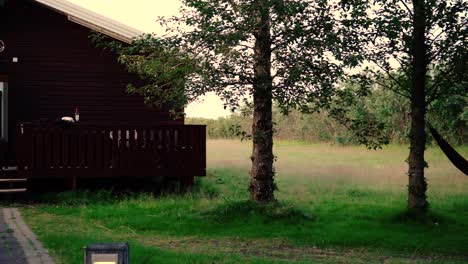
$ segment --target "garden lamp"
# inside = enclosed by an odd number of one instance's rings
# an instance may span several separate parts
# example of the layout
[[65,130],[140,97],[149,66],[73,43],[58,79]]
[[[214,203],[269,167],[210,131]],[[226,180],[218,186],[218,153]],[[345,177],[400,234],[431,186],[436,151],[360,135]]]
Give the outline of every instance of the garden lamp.
[[129,247],[128,243],[102,243],[100,244],[92,244],[85,247],[85,264],[129,264]]

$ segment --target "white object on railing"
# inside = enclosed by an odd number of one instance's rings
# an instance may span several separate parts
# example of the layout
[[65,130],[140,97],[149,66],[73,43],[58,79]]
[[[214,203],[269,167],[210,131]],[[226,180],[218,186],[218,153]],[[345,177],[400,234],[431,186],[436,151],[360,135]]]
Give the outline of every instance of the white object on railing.
[[65,122],[73,123],[76,121],[71,117],[62,117],[61,120]]
[[79,110],[77,106],[75,109],[75,121],[78,122],[79,122],[80,117],[79,112]]

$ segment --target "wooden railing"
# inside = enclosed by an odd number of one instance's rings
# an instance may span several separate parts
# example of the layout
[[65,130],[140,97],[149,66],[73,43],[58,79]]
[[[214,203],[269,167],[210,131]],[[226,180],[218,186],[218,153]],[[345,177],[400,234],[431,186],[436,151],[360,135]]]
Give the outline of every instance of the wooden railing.
[[98,177],[149,177],[161,175],[177,177],[194,176],[203,176],[206,172],[206,127],[191,125],[144,127],[108,127],[104,128],[77,126],[66,127],[68,128],[46,125],[22,123],[18,125],[17,148],[17,159],[18,169],[27,177],[85,177],[89,178]]

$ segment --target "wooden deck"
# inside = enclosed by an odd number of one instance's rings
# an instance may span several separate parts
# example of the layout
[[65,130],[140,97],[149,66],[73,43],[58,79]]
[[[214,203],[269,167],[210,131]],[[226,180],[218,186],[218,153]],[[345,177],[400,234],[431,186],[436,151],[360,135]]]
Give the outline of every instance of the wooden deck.
[[165,176],[183,179],[206,175],[206,127],[194,125],[159,126],[151,127],[96,127],[75,125],[67,128],[48,125],[21,123],[17,128],[16,162],[19,176],[23,178],[75,178],[146,177]]

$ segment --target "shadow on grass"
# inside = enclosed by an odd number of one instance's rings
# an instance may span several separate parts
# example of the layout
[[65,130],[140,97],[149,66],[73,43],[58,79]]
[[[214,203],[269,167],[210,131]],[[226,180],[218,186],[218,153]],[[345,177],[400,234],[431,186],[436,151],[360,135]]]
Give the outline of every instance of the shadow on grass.
[[402,224],[412,225],[433,226],[443,226],[457,222],[455,220],[432,211],[422,212],[406,209],[406,210],[399,212],[392,217],[391,222]]
[[247,200],[245,201],[240,201],[226,202],[219,206],[209,211],[203,212],[202,217],[207,218],[219,223],[226,223],[240,219],[247,220],[253,218],[261,220],[264,222],[276,222],[274,221],[289,222],[314,221],[314,217],[290,205],[283,203],[277,201],[269,204],[261,204]]

